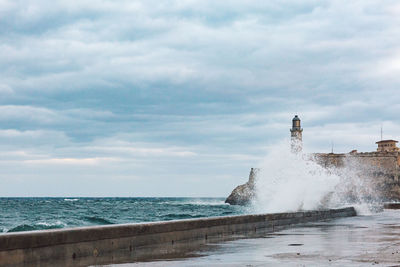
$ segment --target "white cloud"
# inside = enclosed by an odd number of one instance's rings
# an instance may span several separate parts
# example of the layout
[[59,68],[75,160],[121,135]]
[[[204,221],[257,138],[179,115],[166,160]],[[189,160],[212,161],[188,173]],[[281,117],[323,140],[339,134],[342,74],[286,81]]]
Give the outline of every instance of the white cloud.
[[23,131],[12,129],[6,129],[4,130],[0,130],[1,145],[8,146],[12,146],[25,145],[36,146],[42,144],[62,144],[69,141],[68,137],[64,133],[56,131],[36,130],[29,130]]
[[0,121],[28,121],[47,124],[50,123],[54,123],[58,121],[62,121],[63,118],[53,111],[46,108],[39,107],[25,106],[8,105],[0,106]]

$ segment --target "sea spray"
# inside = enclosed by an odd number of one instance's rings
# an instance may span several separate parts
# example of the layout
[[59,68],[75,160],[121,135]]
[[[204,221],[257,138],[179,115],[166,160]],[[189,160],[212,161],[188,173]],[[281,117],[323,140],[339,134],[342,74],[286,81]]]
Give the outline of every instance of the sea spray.
[[359,214],[367,215],[375,212],[382,206],[381,204],[384,198],[381,189],[378,184],[379,180],[376,175],[380,170],[375,165],[367,164],[358,158],[348,154],[343,158],[342,166],[337,167],[332,166],[329,168],[331,172],[340,177],[340,182],[335,186],[334,190],[330,196],[330,205],[345,205],[345,204],[354,206]]
[[253,202],[253,206],[256,212],[281,212],[318,209],[325,208],[335,208],[347,205],[356,205],[361,213],[369,213],[380,199],[379,193],[374,184],[370,174],[372,173],[370,168],[353,157],[344,157],[342,166],[338,167],[333,164],[329,166],[324,166],[316,154],[296,153],[292,153],[287,140],[270,148],[269,152],[260,165],[260,170],[257,176],[255,189],[256,193]]
[[321,207],[328,194],[333,191],[335,187],[340,181],[340,177],[330,172],[302,153],[291,153],[286,142],[272,147],[267,155],[260,165],[260,170],[257,176],[256,183],[256,196],[254,200],[254,206],[257,212],[280,212],[317,209]]

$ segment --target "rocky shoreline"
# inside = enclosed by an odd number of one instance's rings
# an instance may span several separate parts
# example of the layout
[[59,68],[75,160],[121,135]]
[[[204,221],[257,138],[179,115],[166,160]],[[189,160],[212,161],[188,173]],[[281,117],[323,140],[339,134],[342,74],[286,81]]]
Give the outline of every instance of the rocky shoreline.
[[228,203],[232,205],[247,205],[251,203],[255,196],[255,182],[256,176],[259,170],[258,168],[251,168],[248,181],[244,184],[237,186],[227,198],[224,203]]

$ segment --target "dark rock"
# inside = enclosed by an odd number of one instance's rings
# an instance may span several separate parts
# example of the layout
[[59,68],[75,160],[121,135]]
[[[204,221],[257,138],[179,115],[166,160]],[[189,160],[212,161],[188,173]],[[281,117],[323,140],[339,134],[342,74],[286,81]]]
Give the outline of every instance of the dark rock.
[[237,186],[228,197],[225,201],[225,203],[228,203],[232,205],[249,205],[254,198],[255,194],[255,182],[256,176],[259,170],[259,169],[255,168],[251,168],[251,169],[248,182],[244,184]]

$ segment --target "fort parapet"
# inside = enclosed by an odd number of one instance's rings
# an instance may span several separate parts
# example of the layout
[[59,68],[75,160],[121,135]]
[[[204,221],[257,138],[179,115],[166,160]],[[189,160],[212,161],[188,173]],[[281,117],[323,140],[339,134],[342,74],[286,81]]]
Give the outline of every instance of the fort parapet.
[[368,169],[388,173],[398,173],[400,164],[400,157],[399,152],[357,152],[353,151],[347,154],[341,153],[342,154],[328,153],[317,153],[313,154],[313,155],[319,164],[325,167],[331,167],[329,166],[340,167],[345,167],[347,163],[352,162],[355,164],[360,164],[360,167],[364,167]]
[[312,156],[321,166],[328,168],[346,168],[351,169],[354,171],[358,171],[360,176],[364,176],[366,178],[373,178],[379,184],[381,184],[381,190],[387,191],[389,190],[396,191],[395,195],[391,194],[387,194],[387,192],[383,192],[388,198],[400,199],[400,186],[399,182],[400,174],[400,156],[399,152],[367,152],[359,153],[354,151],[347,154],[321,153],[317,153]]
[[322,166],[328,169],[334,169],[343,175],[356,175],[361,182],[362,183],[357,186],[365,188],[359,188],[356,190],[363,190],[365,194],[363,197],[379,199],[382,201],[400,201],[400,152],[393,151],[361,152],[353,151],[346,154],[322,153],[316,153],[312,155],[313,159]]

